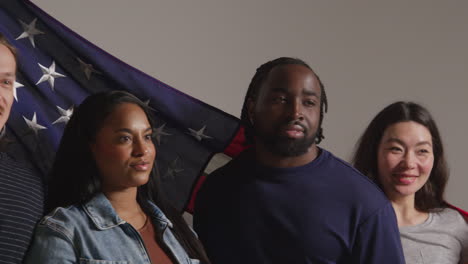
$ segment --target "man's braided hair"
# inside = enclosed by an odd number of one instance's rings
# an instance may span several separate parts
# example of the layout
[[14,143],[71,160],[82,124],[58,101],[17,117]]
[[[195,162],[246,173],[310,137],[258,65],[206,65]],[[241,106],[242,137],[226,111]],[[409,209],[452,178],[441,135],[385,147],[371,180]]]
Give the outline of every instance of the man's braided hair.
[[[262,65],[258,68],[249,85],[244,101],[241,114],[241,123],[244,128],[244,132],[246,140],[246,144],[249,145],[254,143],[254,130],[248,114],[248,101],[250,99],[255,101],[261,87],[271,70],[277,66],[286,65],[301,65],[313,71],[309,65],[300,59],[287,57],[281,57],[268,62]],[[320,118],[315,143],[318,144],[324,139],[323,130],[321,126],[324,114],[328,109],[328,104],[324,86],[318,75],[314,73],[319,83],[321,91],[320,104]]]

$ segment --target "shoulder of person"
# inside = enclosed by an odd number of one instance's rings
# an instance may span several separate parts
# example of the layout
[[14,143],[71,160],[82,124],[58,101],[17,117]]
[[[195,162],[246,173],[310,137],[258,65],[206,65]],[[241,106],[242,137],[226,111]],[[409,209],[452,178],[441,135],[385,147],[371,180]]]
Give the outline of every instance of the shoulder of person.
[[235,190],[238,185],[242,182],[242,176],[246,176],[247,174],[245,170],[249,166],[246,166],[246,162],[249,162],[250,157],[248,151],[248,149],[240,154],[223,165],[215,169],[210,173],[208,174],[197,192],[195,204],[199,205],[201,201],[207,202],[209,199],[212,203],[213,201],[210,197],[215,196],[219,198],[225,195],[230,191]]
[[75,228],[89,221],[86,221],[87,216],[81,206],[75,205],[71,205],[73,206],[55,208],[52,212],[42,218],[38,225],[38,226],[47,227],[60,232],[70,232]]
[[343,198],[348,200],[349,203],[353,204],[357,207],[368,210],[368,213],[375,212],[382,208],[387,207],[390,202],[384,193],[373,181],[353,167],[347,162],[337,157],[330,152],[322,149],[325,160],[325,169],[329,175],[327,177],[333,176],[337,190]]
[[441,222],[449,224],[460,224],[466,226],[468,229],[468,219],[465,213],[466,212],[459,211],[456,209],[449,207],[445,207],[447,208],[442,208],[434,210],[435,211],[431,212],[439,217]]
[[207,180],[212,180],[219,179],[223,177],[229,177],[232,175],[236,174],[244,169],[247,163],[253,162],[253,154],[251,149],[248,149],[239,154],[238,156],[230,160],[223,165],[217,168],[207,176]]
[[217,191],[222,191],[223,187],[220,186],[231,186],[231,181],[235,181],[235,174],[232,170],[232,160],[226,164],[216,169],[212,172],[208,174],[203,182],[199,188],[201,188],[197,192],[197,200],[199,200],[202,196],[210,194]]
[[5,165],[9,165],[17,167],[21,169],[32,170],[34,170],[32,163],[28,160],[22,157],[19,157],[10,153],[6,152],[0,152],[0,164]]
[[36,190],[32,193],[35,193],[38,195],[43,196],[44,188],[44,184],[42,176],[36,168],[32,164],[23,161],[19,161],[12,157],[8,154],[0,151],[0,179],[2,179],[2,184],[5,179],[9,178],[14,181],[10,183],[14,184],[18,188],[33,188]]
[[358,186],[368,188],[381,192],[379,187],[370,179],[364,175],[356,169],[349,163],[336,156],[330,152],[326,150],[322,150],[324,154],[328,155],[328,162],[330,163],[327,165],[341,174],[343,182],[349,180],[351,184],[354,183],[358,184]]

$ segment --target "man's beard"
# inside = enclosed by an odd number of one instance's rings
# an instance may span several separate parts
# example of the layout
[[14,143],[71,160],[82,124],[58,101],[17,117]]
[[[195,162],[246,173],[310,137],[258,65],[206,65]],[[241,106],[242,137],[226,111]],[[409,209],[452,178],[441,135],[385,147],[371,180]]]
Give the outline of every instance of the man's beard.
[[[308,137],[306,136],[302,138],[297,139],[293,139],[281,136],[271,133],[263,133],[257,130],[256,131],[256,140],[261,142],[267,150],[276,155],[284,157],[296,157],[301,155],[307,153],[309,149],[315,142],[316,136],[316,132],[312,135]],[[305,136],[308,132],[305,128],[303,132]]]

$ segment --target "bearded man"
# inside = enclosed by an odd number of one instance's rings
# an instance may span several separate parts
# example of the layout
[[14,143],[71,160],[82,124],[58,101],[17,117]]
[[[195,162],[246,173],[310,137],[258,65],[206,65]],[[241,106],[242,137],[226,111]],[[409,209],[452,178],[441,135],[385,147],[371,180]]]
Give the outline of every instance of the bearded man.
[[261,263],[361,263],[398,264],[404,261],[395,214],[390,203],[382,192],[371,182],[348,164],[324,149],[317,146],[323,138],[322,121],[327,108],[327,99],[323,84],[313,70],[303,60],[282,57],[266,63],[259,67],[250,84],[245,99],[241,118],[247,141],[254,146],[245,151],[229,163],[210,174],[197,196],[194,217],[194,226],[212,262],[216,264]]

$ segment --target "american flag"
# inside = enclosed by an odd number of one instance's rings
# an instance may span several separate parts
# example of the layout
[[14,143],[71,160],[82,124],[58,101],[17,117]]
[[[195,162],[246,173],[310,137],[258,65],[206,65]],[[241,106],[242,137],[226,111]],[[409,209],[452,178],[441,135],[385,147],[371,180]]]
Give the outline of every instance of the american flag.
[[187,95],[128,65],[84,39],[47,14],[28,0],[1,0],[0,5],[0,30],[19,50],[18,72],[14,90],[15,100],[9,120],[6,126],[8,147],[12,152],[25,154],[45,176],[51,165],[64,128],[74,109],[86,96],[96,92],[116,89],[129,91],[153,108],[156,121],[157,164],[163,183],[163,189],[176,208],[184,210],[196,180],[213,154],[224,151],[238,130],[239,122],[237,118]]

